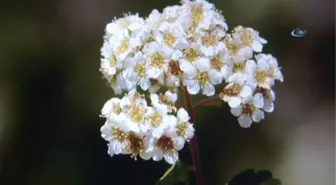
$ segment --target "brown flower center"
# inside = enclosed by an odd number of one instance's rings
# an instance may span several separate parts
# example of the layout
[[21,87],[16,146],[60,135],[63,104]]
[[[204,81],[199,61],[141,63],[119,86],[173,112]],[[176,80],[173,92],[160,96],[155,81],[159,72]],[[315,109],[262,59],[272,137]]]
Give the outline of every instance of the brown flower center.
[[171,152],[174,148],[174,146],[173,142],[171,138],[164,135],[162,136],[157,140],[156,145],[159,148],[164,152],[162,153],[167,153]]
[[251,103],[246,103],[248,104],[244,104],[242,109],[242,113],[245,114],[250,115],[248,116],[252,116],[252,115],[255,109],[255,106]]

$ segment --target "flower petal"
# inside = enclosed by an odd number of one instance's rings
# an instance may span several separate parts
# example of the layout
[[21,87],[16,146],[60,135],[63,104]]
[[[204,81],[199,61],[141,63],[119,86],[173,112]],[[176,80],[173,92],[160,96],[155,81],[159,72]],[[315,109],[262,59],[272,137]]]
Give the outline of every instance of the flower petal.
[[181,137],[175,137],[173,141],[174,143],[175,149],[178,151],[182,149],[183,149],[183,148],[185,144],[185,139]]
[[196,64],[196,68],[201,71],[206,71],[210,70],[211,65],[210,64],[210,60],[207,58],[199,58],[201,59],[197,60],[195,64]]
[[251,120],[250,116],[246,115],[243,115],[239,117],[238,120],[239,123],[242,128],[249,128],[252,124],[252,118]]
[[215,94],[215,90],[214,86],[210,83],[206,83],[203,88],[203,92],[202,90],[203,94],[205,94],[207,96],[213,96]]
[[256,108],[262,108],[264,105],[264,99],[262,93],[258,93],[254,95],[253,100],[253,104],[254,104]]
[[211,83],[215,84],[213,85],[221,84],[223,80],[222,75],[221,73],[215,70],[210,70],[210,73],[209,74]]
[[231,108],[235,108],[239,106],[242,102],[242,101],[241,97],[231,97],[228,99],[228,103]]
[[240,94],[241,97],[244,98],[245,98],[252,95],[253,91],[252,93],[252,89],[248,86],[244,86],[241,91]]
[[199,93],[200,89],[200,85],[195,81],[192,82],[187,85],[187,89],[189,93],[194,95],[198,93]]
[[231,108],[231,113],[235,116],[237,117],[241,115],[242,113],[242,106],[237,106],[239,107]]
[[177,113],[177,116],[179,120],[183,122],[187,122],[190,118],[188,113],[184,108],[180,108]]
[[178,159],[178,153],[176,151],[172,151],[171,153],[165,155],[164,158],[169,164],[175,164]]
[[256,40],[252,43],[252,47],[255,52],[261,52],[263,47],[264,46],[260,43],[261,42]]
[[260,122],[263,118],[264,120],[264,112],[262,110],[258,109],[254,111],[252,117],[253,121],[256,122]]
[[263,110],[267,112],[273,112],[274,108],[274,104],[271,100],[267,99],[265,99],[264,102]]

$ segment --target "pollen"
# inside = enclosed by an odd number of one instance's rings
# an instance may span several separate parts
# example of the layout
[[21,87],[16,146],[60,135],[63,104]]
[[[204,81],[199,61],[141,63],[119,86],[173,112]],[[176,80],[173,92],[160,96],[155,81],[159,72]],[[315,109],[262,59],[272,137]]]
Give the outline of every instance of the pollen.
[[129,47],[129,43],[128,40],[123,40],[120,45],[118,49],[117,48],[117,53],[121,54],[126,52],[127,51]]
[[207,71],[203,71],[205,72],[197,72],[196,79],[199,83],[199,84],[203,86],[204,85],[209,81],[209,75]]
[[163,66],[164,62],[164,57],[161,53],[157,52],[158,53],[154,53],[151,57],[151,65],[156,68],[161,68]]
[[261,70],[257,70],[255,74],[255,80],[259,83],[264,83],[265,79],[267,78],[269,74],[265,71]]
[[261,86],[257,86],[254,92],[254,95],[258,93],[261,93],[266,99],[270,99],[271,98],[270,91],[269,89]]
[[119,103],[114,103],[112,106],[113,109],[118,116],[122,111],[122,109],[120,107]]
[[242,109],[242,113],[245,114],[246,114],[250,116],[252,116],[253,113],[255,109],[254,105],[251,103],[246,103],[248,104],[244,104]]
[[206,46],[207,47],[212,46],[217,44],[218,39],[216,35],[212,34],[211,35],[207,35],[203,37],[202,38],[202,44]]
[[165,44],[169,46],[169,47],[173,47],[176,40],[176,39],[175,35],[171,33],[166,33],[168,34],[164,34],[164,40]]
[[133,132],[131,132],[128,134],[128,138],[129,144],[128,149],[129,149],[131,153],[133,158],[136,160],[138,155],[139,155],[140,152],[144,149],[144,145],[143,138],[137,134]]
[[238,44],[235,44],[229,41],[229,39],[225,39],[225,40],[224,42],[228,50],[230,55],[233,56],[231,55],[236,55],[238,53],[239,49],[240,48]]
[[127,140],[128,135],[127,132],[125,132],[118,127],[116,126],[111,129],[111,134],[114,138],[120,142],[126,142]]
[[143,110],[137,107],[133,107],[133,109],[132,107],[129,114],[130,114],[131,121],[136,122],[134,123],[138,123],[142,122],[144,114],[144,111],[141,111]]
[[192,7],[191,14],[192,22],[194,27],[197,27],[203,18],[203,6],[201,5],[196,5]]
[[230,97],[234,96],[238,96],[240,94],[242,87],[238,84],[233,84],[233,85],[227,88],[224,88],[222,91],[223,95],[226,96]]
[[168,153],[174,149],[174,145],[172,140],[171,138],[164,135],[162,136],[157,140],[156,145],[157,147],[161,149],[163,153]]
[[224,66],[225,62],[222,61],[219,56],[214,57],[211,61],[211,64],[212,68],[216,69],[216,70],[220,71],[223,66]]
[[169,70],[168,68],[169,73],[175,76],[177,76],[181,74],[182,74],[182,72],[177,61],[171,60],[168,65],[169,65]]
[[113,67],[117,65],[117,59],[115,55],[112,55],[109,60],[109,63],[111,67]]
[[252,32],[251,30],[244,30],[242,33],[240,38],[243,44],[243,45],[247,46],[251,45],[252,41],[253,41],[253,37]]
[[195,59],[199,56],[198,55],[197,51],[193,48],[188,48],[184,50],[184,56],[187,60],[191,62],[197,60]]
[[187,125],[183,123],[178,123],[176,127],[176,131],[177,135],[181,137],[185,137],[186,135]]
[[234,63],[233,68],[233,72],[235,73],[240,72],[244,72],[245,70],[245,63]]
[[156,112],[157,113],[155,113],[150,117],[149,118],[151,125],[155,128],[159,126],[162,122],[162,118],[160,114]]
[[136,74],[140,77],[144,77],[146,74],[146,70],[145,65],[141,63],[137,63],[135,66],[135,70]]
[[275,71],[274,67],[270,66],[270,67],[267,72],[267,76],[271,78],[274,78],[275,76]]
[[160,103],[167,104],[165,105],[169,104],[169,102],[167,96],[163,95],[160,95],[159,97]]

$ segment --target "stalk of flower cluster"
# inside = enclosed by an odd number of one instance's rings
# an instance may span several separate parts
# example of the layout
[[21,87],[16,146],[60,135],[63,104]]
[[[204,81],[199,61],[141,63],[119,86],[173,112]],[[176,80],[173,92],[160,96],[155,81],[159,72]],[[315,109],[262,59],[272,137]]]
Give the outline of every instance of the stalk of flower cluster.
[[209,104],[212,104],[210,103],[218,101],[220,97],[219,95],[215,95],[215,96],[210,97],[206,99],[200,101],[196,103],[193,107],[194,111],[195,110],[199,107]]
[[[196,137],[196,135],[195,134],[191,141],[189,147],[190,145],[190,149],[194,166],[195,168],[196,175],[196,179],[197,185],[204,185],[204,177],[202,171],[201,161],[200,161],[198,145]],[[188,92],[189,91],[185,91],[185,98],[187,103],[188,111],[190,118],[191,123],[195,123],[195,111],[193,106],[191,105],[190,96]]]

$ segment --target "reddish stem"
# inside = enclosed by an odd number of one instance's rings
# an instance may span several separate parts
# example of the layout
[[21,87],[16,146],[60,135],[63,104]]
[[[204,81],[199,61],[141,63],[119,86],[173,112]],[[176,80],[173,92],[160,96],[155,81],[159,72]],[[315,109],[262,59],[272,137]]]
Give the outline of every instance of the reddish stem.
[[[192,158],[196,173],[196,179],[197,185],[204,185],[204,181],[203,177],[202,168],[199,155],[199,151],[196,137],[196,133],[191,141],[190,148],[192,156]],[[187,101],[188,112],[190,116],[190,122],[194,124],[195,122],[195,115],[193,106],[191,105],[190,96],[187,90],[185,92],[186,103]]]
[[205,105],[210,104],[216,101],[218,101],[219,97],[220,99],[219,95],[215,95],[215,96],[210,97],[206,99],[202,100],[198,102],[193,106],[194,110],[198,108],[199,107],[203,106],[203,105],[207,106]]

